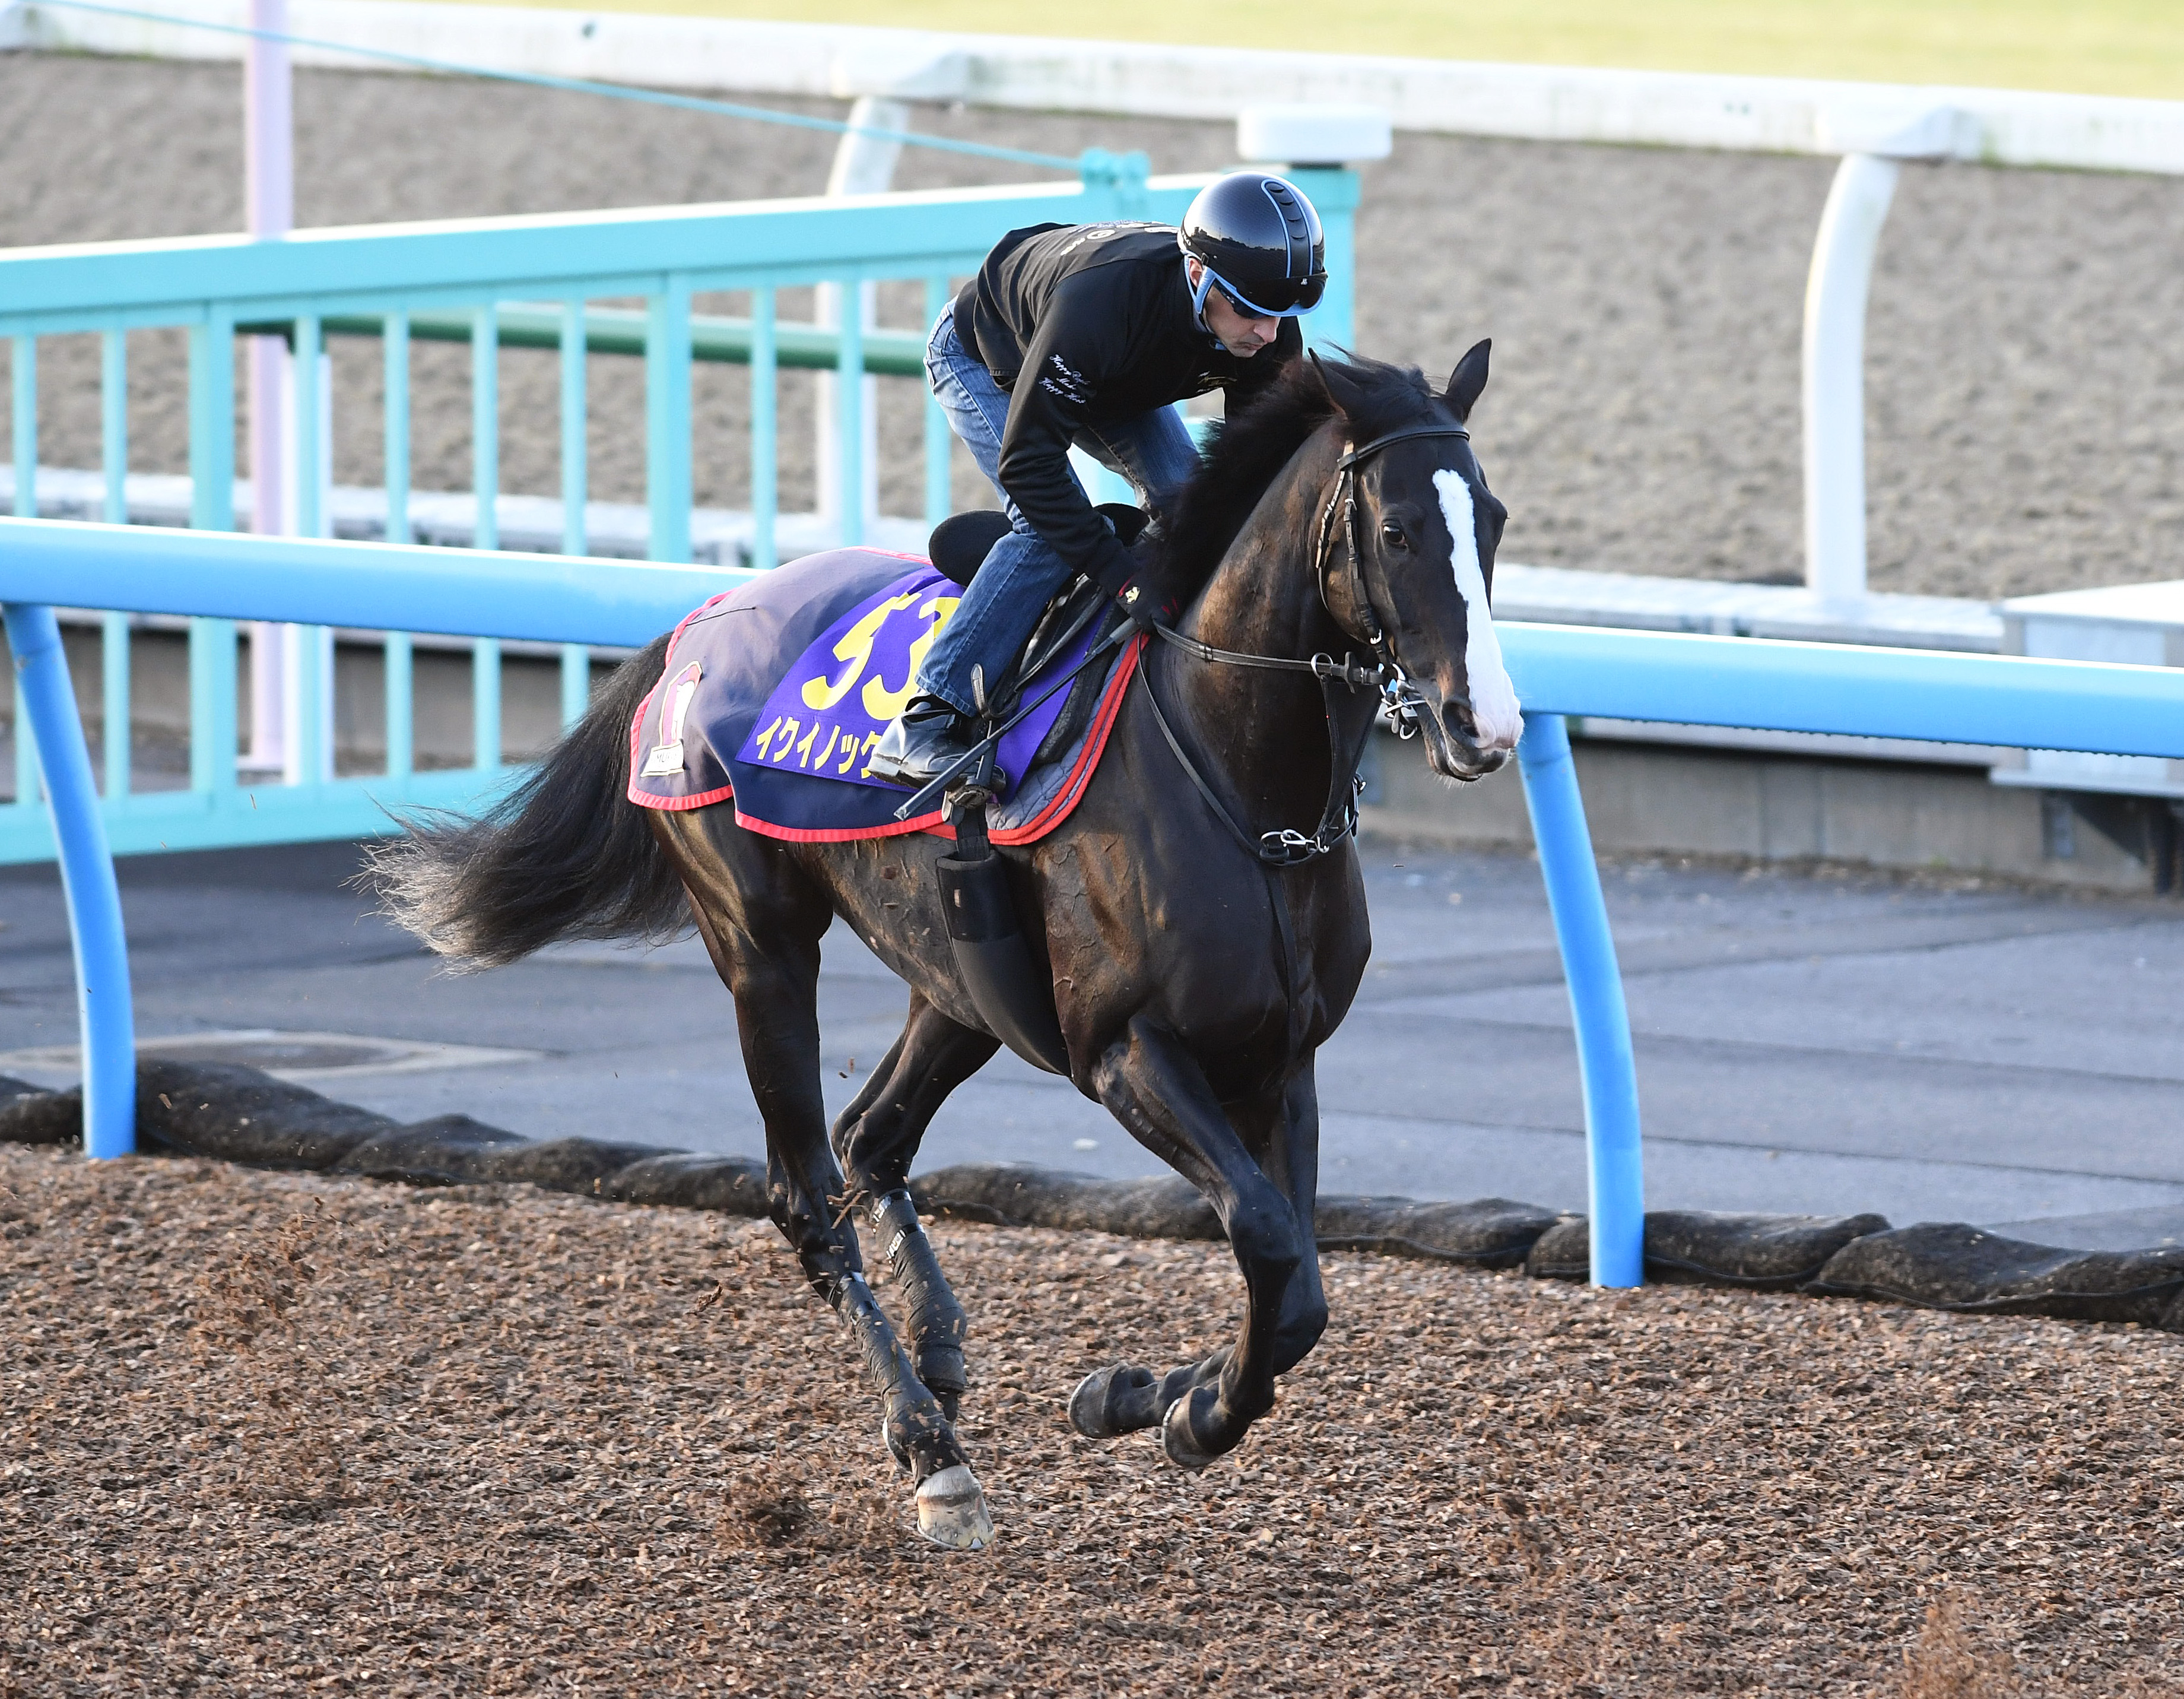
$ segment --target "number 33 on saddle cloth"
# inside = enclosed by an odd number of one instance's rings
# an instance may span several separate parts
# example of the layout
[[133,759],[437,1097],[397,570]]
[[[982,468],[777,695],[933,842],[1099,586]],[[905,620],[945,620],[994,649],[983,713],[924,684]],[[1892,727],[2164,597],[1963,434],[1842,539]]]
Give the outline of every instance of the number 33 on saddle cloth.
[[[706,603],[682,622],[671,640],[662,675],[631,723],[628,800],[640,807],[678,812],[732,801],[739,825],[787,841],[828,842],[923,831],[953,838],[939,810],[900,822],[894,816],[907,794],[899,786],[863,776],[863,767],[881,733],[906,703],[920,662],[960,599],[960,587],[921,557],[853,547],[802,557]],[[1058,827],[1081,797],[1101,754],[1145,640],[1127,642],[1112,662],[1055,695],[1001,740],[998,763],[1010,781],[988,814],[991,841],[1004,845],[1032,841]],[[1040,675],[1059,679],[1084,656],[1102,626],[1095,619]]]

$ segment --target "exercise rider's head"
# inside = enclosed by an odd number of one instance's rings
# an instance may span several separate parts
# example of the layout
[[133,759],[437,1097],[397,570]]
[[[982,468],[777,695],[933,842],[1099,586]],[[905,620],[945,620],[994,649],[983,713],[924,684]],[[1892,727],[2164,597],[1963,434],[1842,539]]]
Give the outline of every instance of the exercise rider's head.
[[1178,240],[1186,259],[1186,276],[1200,323],[1223,349],[1247,359],[1273,341],[1281,318],[1299,316],[1317,307],[1325,289],[1324,238],[1316,211],[1303,194],[1282,177],[1247,170],[1223,177],[1201,192],[1184,215]]
[[1195,300],[1201,302],[1199,316],[1203,327],[1221,347],[1240,358],[1250,358],[1275,339],[1281,319],[1276,315],[1258,313],[1238,303],[1217,282],[1207,288],[1203,263],[1192,257],[1186,260],[1187,273]]

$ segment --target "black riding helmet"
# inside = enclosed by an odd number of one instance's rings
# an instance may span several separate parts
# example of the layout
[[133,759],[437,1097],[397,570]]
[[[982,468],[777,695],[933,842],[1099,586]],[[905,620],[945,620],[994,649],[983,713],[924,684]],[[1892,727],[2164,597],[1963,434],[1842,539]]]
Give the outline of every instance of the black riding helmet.
[[1290,317],[1310,311],[1318,305],[1326,287],[1323,235],[1319,218],[1308,199],[1293,185],[1278,176],[1248,170],[1223,177],[1201,192],[1184,215],[1178,243],[1185,254],[1200,260],[1205,268],[1193,299],[1202,321],[1206,289],[1217,285],[1244,311],[1256,316]]

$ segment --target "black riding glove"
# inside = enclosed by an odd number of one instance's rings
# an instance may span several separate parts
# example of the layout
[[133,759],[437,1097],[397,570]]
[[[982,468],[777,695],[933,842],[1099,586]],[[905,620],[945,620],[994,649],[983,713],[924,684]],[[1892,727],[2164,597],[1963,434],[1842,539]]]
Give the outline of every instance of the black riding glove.
[[1173,592],[1161,589],[1145,569],[1150,550],[1142,546],[1134,550],[1117,550],[1095,573],[1097,582],[1108,592],[1139,629],[1148,631],[1156,627],[1173,628],[1181,615],[1182,606]]
[[1179,618],[1182,609],[1172,594],[1164,594],[1134,578],[1123,588],[1116,599],[1135,625],[1148,632],[1156,627],[1173,629]]

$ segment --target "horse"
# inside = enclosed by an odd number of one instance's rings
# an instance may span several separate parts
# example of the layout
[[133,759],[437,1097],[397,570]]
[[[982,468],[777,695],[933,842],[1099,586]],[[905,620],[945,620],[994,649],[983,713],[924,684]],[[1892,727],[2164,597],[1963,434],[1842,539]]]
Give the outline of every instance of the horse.
[[[1502,766],[1522,732],[1519,708],[1500,658],[1488,601],[1506,510],[1487,488],[1465,427],[1488,376],[1489,343],[1479,344],[1437,392],[1420,372],[1353,357],[1295,360],[1256,401],[1216,428],[1201,468],[1162,518],[1143,570],[1184,610],[1173,631],[1146,645],[1100,763],[1073,813],[1046,837],[999,853],[1050,982],[1072,1083],[1211,1201],[1243,1276],[1243,1321],[1232,1343],[1162,1372],[1128,1363],[1095,1369],[1072,1394],[1068,1418],[1088,1438],[1154,1428],[1175,1465],[1206,1468],[1274,1406],[1276,1379],[1312,1350],[1329,1319],[1314,1238],[1318,1128],[1313,1058],[1351,1004],[1370,953],[1369,924],[1354,837],[1357,763],[1378,714],[1420,731],[1427,764],[1447,780],[1473,780]],[[884,1444],[913,1478],[918,1532],[944,1546],[978,1549],[993,1536],[983,1492],[957,1435],[967,1325],[906,1188],[922,1136],[951,1091],[994,1056],[1000,1039],[982,1020],[950,953],[928,837],[894,836],[842,843],[785,842],[738,826],[731,805],[649,812],[625,801],[632,720],[663,668],[664,637],[616,672],[587,715],[499,808],[476,821],[419,821],[380,854],[373,877],[387,910],[440,953],[477,967],[509,963],[557,938],[669,936],[693,922],[733,1002],[746,1070],[766,1130],[769,1212],[817,1294],[842,1316],[879,1397]],[[911,990],[905,1029],[830,1132],[824,1115],[816,1000],[822,936],[843,916]],[[900,1333],[867,1284],[856,1227],[864,1226],[906,1313]]]

